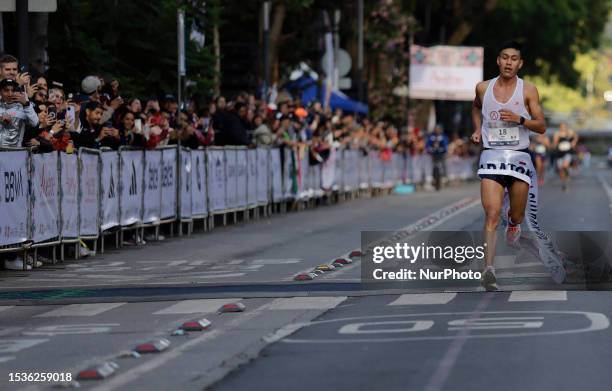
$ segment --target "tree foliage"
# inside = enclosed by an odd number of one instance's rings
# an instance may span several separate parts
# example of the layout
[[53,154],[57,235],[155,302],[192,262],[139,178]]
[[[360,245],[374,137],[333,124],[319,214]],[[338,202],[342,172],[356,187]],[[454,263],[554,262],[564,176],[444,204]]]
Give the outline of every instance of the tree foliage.
[[[88,74],[97,73],[105,76],[118,78],[122,85],[122,90],[138,94],[158,94],[177,91],[177,4],[175,0],[134,0],[123,2],[112,0],[59,0],[57,13],[51,14],[49,25],[49,43],[50,73],[53,78],[65,81],[76,89],[82,77]],[[211,71],[213,58],[208,50],[199,51],[187,37],[187,60],[188,76],[200,82],[202,88],[208,88],[212,77]],[[187,36],[194,16],[193,12],[187,14],[186,26]]]

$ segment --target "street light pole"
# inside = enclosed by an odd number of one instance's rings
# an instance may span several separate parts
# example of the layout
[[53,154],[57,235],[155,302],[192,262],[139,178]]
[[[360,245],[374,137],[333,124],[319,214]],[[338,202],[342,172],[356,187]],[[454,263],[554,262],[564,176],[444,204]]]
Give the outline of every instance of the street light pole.
[[357,74],[358,94],[358,98],[360,102],[364,102],[365,98],[364,96],[363,79],[364,53],[364,12],[364,7],[363,0],[358,0],[358,55]]
[[339,72],[338,68],[339,48],[339,27],[341,16],[341,12],[338,8],[334,12],[334,24],[333,28],[334,32],[334,61],[333,80],[334,90],[339,90]]
[[185,25],[184,16],[185,18],[184,10],[179,6],[177,13],[177,19],[178,35],[177,39],[178,51],[178,67],[177,71],[178,87],[177,99],[179,106],[179,110],[181,109],[182,99],[182,78],[186,75],[185,56]]
[[264,1],[263,6],[264,44],[264,51],[263,55],[264,61],[264,76],[263,95],[262,97],[267,104],[268,100],[268,89],[270,76],[269,51],[269,27],[270,5],[270,1]]
[[29,39],[28,7],[28,0],[16,0],[16,7],[18,30],[18,55],[20,66],[24,67],[24,71],[28,71],[29,67],[29,49],[28,45]]

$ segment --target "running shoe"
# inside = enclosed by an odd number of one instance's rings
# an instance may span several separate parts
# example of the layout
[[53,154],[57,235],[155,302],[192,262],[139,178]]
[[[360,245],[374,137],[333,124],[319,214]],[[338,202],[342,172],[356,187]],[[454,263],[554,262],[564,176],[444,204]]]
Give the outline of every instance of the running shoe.
[[481,280],[481,284],[485,289],[487,291],[497,291],[498,287],[496,282],[496,278],[494,269],[491,267],[487,267],[483,273],[482,274]]

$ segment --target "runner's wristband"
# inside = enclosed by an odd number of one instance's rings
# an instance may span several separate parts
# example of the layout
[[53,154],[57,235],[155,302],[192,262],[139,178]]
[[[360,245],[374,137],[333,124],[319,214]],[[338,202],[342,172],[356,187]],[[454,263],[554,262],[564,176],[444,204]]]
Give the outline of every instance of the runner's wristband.
[[524,125],[526,119],[524,118],[526,117],[521,116],[520,119],[520,125]]

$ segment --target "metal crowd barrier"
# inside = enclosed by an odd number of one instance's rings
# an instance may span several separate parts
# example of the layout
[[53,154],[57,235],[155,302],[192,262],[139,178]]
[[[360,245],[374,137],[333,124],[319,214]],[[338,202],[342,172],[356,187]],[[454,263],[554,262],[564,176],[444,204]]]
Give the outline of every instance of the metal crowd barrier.
[[[366,152],[359,149],[341,149],[332,151],[326,161],[311,165],[308,148],[276,148],[214,147],[193,150],[172,145],[145,151],[122,146],[119,151],[79,148],[78,155],[54,152],[35,155],[25,148],[0,149],[0,185],[3,192],[0,197],[0,253],[23,251],[52,246],[55,263],[55,246],[60,245],[62,261],[66,244],[75,244],[75,258],[79,257],[79,242],[90,239],[97,251],[97,241],[107,235],[115,235],[116,247],[120,247],[125,231],[133,230],[144,236],[144,228],[154,229],[158,238],[160,224],[169,224],[172,236],[174,223],[178,223],[181,236],[183,223],[188,225],[187,234],[192,233],[194,220],[203,220],[205,229],[214,229],[214,216],[222,215],[224,225],[229,214],[237,221],[237,213],[242,213],[243,219],[258,218],[261,208],[265,217],[276,209],[285,212],[289,203],[305,204],[329,194],[352,198],[362,191],[390,189],[397,184],[418,181],[421,174],[427,175],[426,160],[395,153],[382,159],[379,151]],[[466,179],[474,175],[473,160],[452,156],[447,163],[449,178]],[[99,247],[104,251],[104,239]]]

